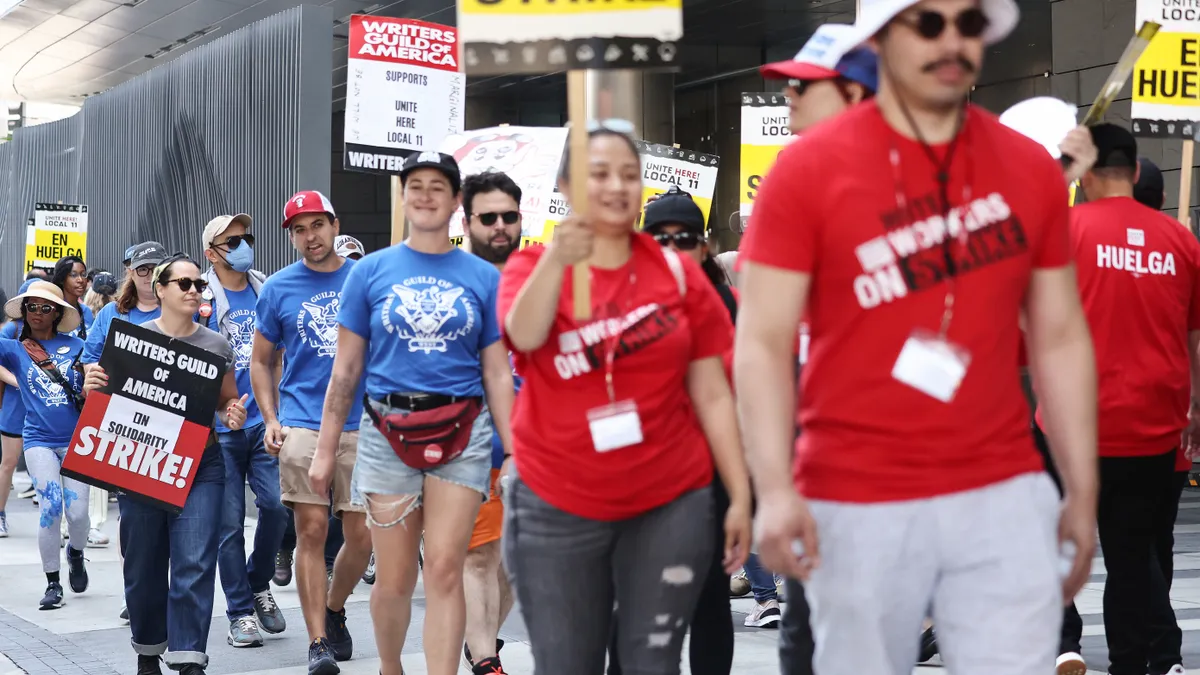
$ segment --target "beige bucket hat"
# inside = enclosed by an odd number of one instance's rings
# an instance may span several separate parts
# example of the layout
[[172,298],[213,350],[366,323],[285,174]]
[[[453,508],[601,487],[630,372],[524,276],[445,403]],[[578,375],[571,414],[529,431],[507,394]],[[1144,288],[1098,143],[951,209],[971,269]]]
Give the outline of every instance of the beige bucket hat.
[[5,305],[5,313],[10,319],[20,320],[22,316],[22,308],[26,298],[35,298],[45,300],[57,305],[62,309],[63,315],[58,327],[58,332],[69,333],[80,325],[80,316],[78,311],[64,300],[62,290],[57,286],[49,282],[39,281],[30,285],[26,291],[10,299]]

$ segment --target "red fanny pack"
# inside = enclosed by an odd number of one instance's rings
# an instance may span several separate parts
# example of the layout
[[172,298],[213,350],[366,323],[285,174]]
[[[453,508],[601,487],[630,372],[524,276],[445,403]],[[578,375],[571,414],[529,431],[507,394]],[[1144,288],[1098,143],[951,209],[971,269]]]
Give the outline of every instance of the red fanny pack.
[[427,410],[393,412],[381,417],[367,399],[364,404],[372,423],[389,442],[398,458],[411,468],[425,470],[444,465],[460,455],[468,445],[474,422],[482,410],[482,402],[478,396],[454,401],[448,404]]

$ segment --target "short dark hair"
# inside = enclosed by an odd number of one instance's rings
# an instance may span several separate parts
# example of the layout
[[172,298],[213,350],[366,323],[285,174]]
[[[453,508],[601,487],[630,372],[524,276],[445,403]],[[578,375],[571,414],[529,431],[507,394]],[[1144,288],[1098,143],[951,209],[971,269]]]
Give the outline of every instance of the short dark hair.
[[522,190],[507,173],[489,171],[465,177],[462,184],[463,206],[465,216],[468,221],[473,216],[473,200],[476,195],[496,191],[500,191],[514,199],[519,208],[522,197]]
[[[607,127],[600,127],[589,131],[588,136],[589,145],[592,140],[602,137],[613,137],[618,138],[626,143],[631,153],[636,157],[640,158],[640,153],[636,144],[632,138],[627,134]],[[569,139],[564,153],[559,175],[560,180],[564,182],[569,182],[570,178],[570,144]]]
[[25,277],[26,281],[35,279],[40,280],[45,280],[49,276],[46,269],[39,267],[32,267],[27,273]]

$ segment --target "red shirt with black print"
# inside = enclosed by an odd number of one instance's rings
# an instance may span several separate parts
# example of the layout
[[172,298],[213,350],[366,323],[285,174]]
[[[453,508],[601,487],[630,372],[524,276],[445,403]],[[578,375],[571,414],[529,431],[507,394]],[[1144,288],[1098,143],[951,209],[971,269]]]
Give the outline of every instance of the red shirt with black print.
[[[810,330],[809,354],[802,375],[795,479],[801,491],[812,498],[850,502],[881,502],[925,498],[981,487],[1043,468],[1031,437],[1030,414],[1017,369],[1018,319],[1034,269],[1063,267],[1069,263],[1067,227],[1068,200],[1059,165],[1038,144],[1004,126],[991,114],[969,105],[951,158],[944,192],[936,180],[939,168],[924,147],[892,130],[873,101],[820,124],[783,150],[760,188],[739,257],[748,262],[812,275],[807,314]],[[947,404],[894,378],[892,372],[903,347],[916,331],[940,331],[950,279],[948,257],[956,269],[954,310],[946,339],[969,354],[970,363],[953,399]],[[948,144],[930,148],[941,164],[953,146]]]
[[[607,521],[627,519],[668,503],[688,491],[708,486],[714,477],[711,452],[687,392],[687,371],[693,360],[724,356],[732,347],[732,326],[728,312],[708,278],[694,261],[681,255],[684,293],[659,244],[646,234],[632,234],[632,255],[626,266],[611,270],[591,268],[593,319],[579,324],[573,317],[573,287],[570,273],[564,279],[557,313],[545,344],[531,352],[514,352],[515,363],[524,380],[514,406],[512,428],[514,458],[521,480],[542,499],[559,509],[581,517]],[[611,404],[605,382],[607,355],[613,353],[613,384],[616,402],[635,402],[644,440],[638,444],[602,452],[595,450],[587,414]],[[520,290],[547,249],[533,245],[514,254],[506,263],[497,297],[502,326]]]

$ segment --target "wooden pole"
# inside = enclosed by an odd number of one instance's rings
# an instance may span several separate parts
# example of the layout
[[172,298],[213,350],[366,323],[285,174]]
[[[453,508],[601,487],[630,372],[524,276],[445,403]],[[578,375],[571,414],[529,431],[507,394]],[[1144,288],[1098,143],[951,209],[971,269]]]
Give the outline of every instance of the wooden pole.
[[[587,182],[589,164],[588,159],[587,105],[586,94],[586,70],[570,70],[568,74],[568,109],[570,125],[570,196],[572,213],[585,219],[588,208]],[[574,316],[578,321],[591,319],[590,271],[585,262],[572,267]]]
[[1183,143],[1181,162],[1179,198],[1177,218],[1187,229],[1191,230],[1190,213],[1190,197],[1194,160],[1194,141],[1186,139]]
[[394,245],[406,240],[403,192],[400,177],[393,175],[390,179],[391,213],[391,230],[390,243]]

